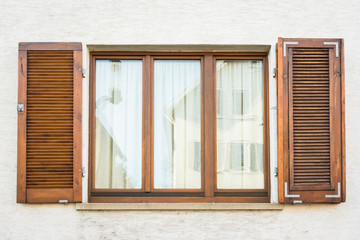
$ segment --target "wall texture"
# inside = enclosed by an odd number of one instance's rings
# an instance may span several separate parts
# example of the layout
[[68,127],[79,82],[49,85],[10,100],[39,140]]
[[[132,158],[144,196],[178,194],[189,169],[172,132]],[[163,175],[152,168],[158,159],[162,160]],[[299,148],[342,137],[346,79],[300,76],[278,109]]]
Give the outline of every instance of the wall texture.
[[[360,89],[358,67],[360,63],[360,35],[358,27],[360,20],[360,1],[350,0],[342,2],[329,0],[325,1],[304,0],[300,1],[264,1],[231,0],[227,1],[185,0],[181,1],[139,0],[104,0],[52,1],[40,0],[24,1],[2,0],[0,4],[0,183],[0,239],[7,239],[266,239],[356,239],[360,237],[359,207],[360,195],[360,165],[358,160],[360,139],[359,111]],[[17,60],[18,42],[27,41],[80,41],[86,51],[86,44],[267,44],[272,46],[269,58],[271,70],[275,65],[274,48],[278,36],[287,37],[334,37],[345,38],[347,171],[347,202],[337,205],[309,205],[285,206],[282,211],[270,212],[257,211],[209,212],[174,211],[166,212],[99,212],[81,212],[75,210],[75,205],[34,205],[16,204],[17,78]],[[275,80],[270,77],[271,106],[275,105]],[[87,135],[84,130],[84,165],[87,160]],[[272,162],[276,162],[276,152],[271,152]],[[84,64],[87,69],[87,54],[84,50]],[[84,81],[84,92],[87,93],[87,77]],[[84,117],[84,129],[87,129],[87,119]],[[87,104],[83,115],[87,115]],[[273,150],[277,146],[272,141]],[[277,132],[271,131],[272,137]],[[88,98],[85,93],[84,100]]]

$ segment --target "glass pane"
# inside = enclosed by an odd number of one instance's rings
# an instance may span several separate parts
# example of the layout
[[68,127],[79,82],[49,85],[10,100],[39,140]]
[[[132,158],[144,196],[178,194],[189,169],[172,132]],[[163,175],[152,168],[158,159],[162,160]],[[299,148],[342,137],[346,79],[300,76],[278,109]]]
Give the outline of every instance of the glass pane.
[[200,83],[201,77],[201,68],[200,61],[196,60],[155,60],[154,63],[154,187],[164,189],[197,189],[201,188],[201,152],[200,148],[201,130],[201,111],[200,113],[201,95]]
[[263,150],[264,146],[263,133],[263,68],[262,61],[240,60],[217,60],[216,65],[217,111],[217,189],[264,189],[264,163]]
[[142,80],[142,60],[96,60],[96,91],[95,154],[95,188],[116,189],[138,189],[142,187]]

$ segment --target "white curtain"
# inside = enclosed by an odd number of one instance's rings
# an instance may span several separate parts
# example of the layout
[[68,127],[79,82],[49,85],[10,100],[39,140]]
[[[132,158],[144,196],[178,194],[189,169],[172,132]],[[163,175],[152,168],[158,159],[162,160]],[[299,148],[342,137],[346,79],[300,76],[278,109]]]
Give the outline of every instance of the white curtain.
[[231,189],[258,189],[264,187],[263,158],[263,70],[262,61],[242,60],[218,60],[216,64],[217,108],[217,167],[217,180],[218,188]]
[[200,88],[201,70],[200,61],[196,60],[155,60],[154,65],[154,174],[154,182],[155,188],[180,189],[195,189],[201,187],[201,173],[199,170],[200,152],[196,148],[200,141],[201,131],[200,124],[201,120],[200,113]]
[[103,60],[96,60],[96,127],[95,136],[96,140],[95,147],[95,188],[118,189],[141,188],[142,158],[142,60],[123,60],[119,61]]

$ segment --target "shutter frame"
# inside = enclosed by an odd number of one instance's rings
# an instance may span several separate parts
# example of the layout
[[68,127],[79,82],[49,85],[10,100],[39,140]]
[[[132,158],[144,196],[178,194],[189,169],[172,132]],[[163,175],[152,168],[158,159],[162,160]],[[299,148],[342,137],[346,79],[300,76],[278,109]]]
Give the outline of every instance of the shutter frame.
[[[343,39],[315,39],[283,38],[279,37],[277,47],[277,90],[278,118],[278,175],[279,203],[337,203],[345,201],[345,105],[344,82],[344,56]],[[292,109],[294,105],[292,98],[293,86],[292,82],[293,77],[299,78],[299,72],[295,75],[292,75],[292,68],[293,64],[299,64],[303,69],[299,70],[308,70],[307,66],[317,67],[314,64],[315,59],[312,59],[313,63],[301,63],[305,60],[291,61],[292,53],[294,49],[299,54],[304,54],[309,59],[318,57],[320,55],[306,55],[305,51],[311,52],[324,51],[320,49],[328,49],[328,57],[329,61],[328,68],[329,72],[328,79],[329,88],[328,92],[329,96],[329,137],[330,165],[329,169],[330,175],[330,184],[326,185],[315,184],[315,178],[321,175],[315,176],[311,184],[312,179],[305,177],[310,183],[303,183],[302,175],[299,183],[293,183],[294,175],[294,148],[291,148],[293,139],[292,113]],[[312,88],[306,91],[315,91],[315,86],[309,86],[305,83],[299,82],[299,79],[295,79],[297,87]],[[305,170],[300,171],[297,167],[297,171],[304,175],[311,175]],[[297,132],[305,131],[303,127],[297,127]],[[320,101],[309,100],[314,104],[321,104]],[[310,148],[305,143],[306,155]],[[318,82],[314,82],[309,85],[318,85]],[[296,111],[302,111],[301,105]],[[301,156],[297,150],[297,158]],[[300,94],[297,99],[303,99]],[[299,93],[299,88],[295,90]],[[318,90],[322,87],[317,86]],[[304,55],[300,55],[301,59]]]
[[[58,43],[27,42],[25,43],[19,43],[18,76],[18,104],[24,104],[24,112],[18,112],[18,146],[17,169],[17,203],[54,203],[60,200],[66,200],[69,202],[81,202],[82,197],[82,193],[81,189],[82,185],[82,44],[74,42],[70,43],[62,42]],[[52,54],[56,51],[72,51],[72,66],[67,64],[67,72],[72,68],[72,93],[71,97],[72,101],[72,122],[71,127],[72,133],[71,137],[72,141],[72,172],[68,172],[72,177],[71,187],[58,188],[46,187],[27,188],[27,183],[27,121],[28,109],[28,104],[27,99],[28,91],[27,87],[28,83],[28,51],[40,51],[39,54],[45,54],[42,57],[46,58],[47,53]],[[38,143],[45,143],[47,134],[45,131]],[[37,67],[38,71],[45,70],[44,63]],[[46,80],[50,78],[45,76],[42,84],[52,83]],[[62,145],[61,143],[53,144],[52,142],[51,145],[57,147]],[[46,168],[41,161],[39,168]],[[61,56],[57,56],[55,62],[61,58]],[[47,174],[51,174],[52,170],[47,170]],[[36,107],[36,102],[31,105]],[[54,70],[50,66],[50,71]],[[37,111],[45,111],[41,109]],[[47,88],[52,85],[48,85]],[[40,125],[42,128],[44,125]]]

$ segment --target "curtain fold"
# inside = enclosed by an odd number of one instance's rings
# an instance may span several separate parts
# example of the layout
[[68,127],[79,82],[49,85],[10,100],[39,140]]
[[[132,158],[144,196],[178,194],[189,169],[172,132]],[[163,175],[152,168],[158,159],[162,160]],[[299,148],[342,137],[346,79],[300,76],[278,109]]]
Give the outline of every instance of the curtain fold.
[[96,111],[95,136],[96,140],[95,159],[95,188],[125,189],[136,188],[141,188],[142,152],[142,60],[123,60],[119,61],[103,60],[96,60]]
[[201,120],[200,114],[200,90],[201,68],[199,60],[155,60],[154,63],[154,182],[155,188],[177,189],[196,188],[201,188],[201,175],[199,163],[200,155],[201,151],[196,151],[196,144],[199,144],[201,132],[200,124]]
[[217,182],[219,189],[260,189],[264,187],[263,152],[263,72],[262,61],[250,60],[217,60],[216,65],[217,107]]

